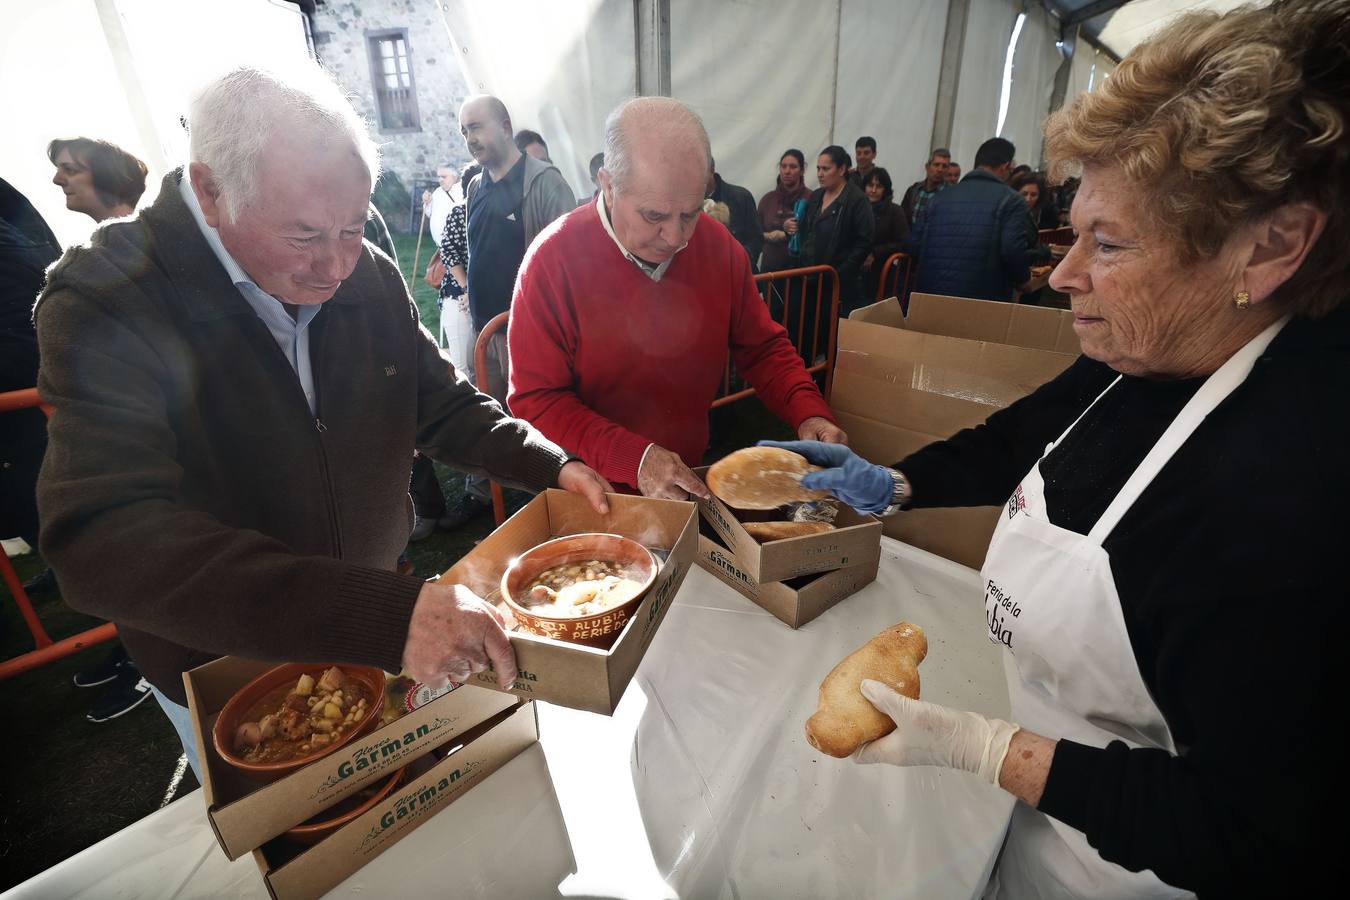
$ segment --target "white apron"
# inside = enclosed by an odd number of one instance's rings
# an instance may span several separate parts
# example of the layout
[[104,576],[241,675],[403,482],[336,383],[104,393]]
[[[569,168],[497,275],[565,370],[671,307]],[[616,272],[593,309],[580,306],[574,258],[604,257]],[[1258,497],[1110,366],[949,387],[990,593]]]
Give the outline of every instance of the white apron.
[[[1151,747],[1177,753],[1173,738],[1138,669],[1106,551],[1100,546],[1143,491],[1211,411],[1245,380],[1257,359],[1288,319],[1280,320],[1251,341],[1210,376],[1173,421],[1085,537],[1048,522],[1039,461],[1024,478],[1000,516],[982,571],[990,639],[1004,646],[1012,720],[1028,730],[1053,739],[1065,738],[1099,748],[1118,738],[1134,748]],[[1168,886],[1149,871],[1134,873],[1102,858],[1081,832],[1020,802],[1015,807],[1004,848],[986,896],[1010,898],[1166,898],[1191,896],[1188,892]],[[1082,415],[1047,449],[1047,455],[1081,420]],[[1093,403],[1116,385],[1117,378]]]

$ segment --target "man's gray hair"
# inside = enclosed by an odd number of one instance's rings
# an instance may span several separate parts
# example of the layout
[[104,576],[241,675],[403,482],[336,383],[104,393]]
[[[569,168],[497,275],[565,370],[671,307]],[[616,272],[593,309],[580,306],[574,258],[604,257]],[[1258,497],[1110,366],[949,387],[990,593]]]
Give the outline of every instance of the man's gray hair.
[[260,156],[274,132],[283,129],[351,143],[354,152],[369,171],[372,189],[380,171],[379,149],[370,136],[367,126],[331,75],[312,63],[281,74],[253,66],[238,67],[204,87],[193,99],[189,112],[190,159],[209,168],[220,190],[225,213],[233,222],[241,209],[257,199],[257,178]]
[[712,160],[709,138],[700,117],[686,105],[674,99],[663,97],[636,97],[623,102],[611,112],[605,122],[603,155],[604,167],[609,174],[614,191],[620,191],[632,168],[631,152],[633,135],[637,132],[666,144],[692,144],[694,150],[702,152],[705,170]]

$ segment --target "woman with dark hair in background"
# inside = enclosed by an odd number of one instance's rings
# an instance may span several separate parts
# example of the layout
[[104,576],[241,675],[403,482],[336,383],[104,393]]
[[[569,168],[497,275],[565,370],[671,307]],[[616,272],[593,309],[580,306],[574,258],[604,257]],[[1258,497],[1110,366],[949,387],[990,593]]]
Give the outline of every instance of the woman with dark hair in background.
[[[853,160],[841,146],[831,145],[818,155],[816,170],[821,187],[812,193],[802,217],[786,220],[784,230],[789,236],[801,232],[802,265],[827,265],[835,267],[839,277],[839,316],[844,317],[864,302],[861,274],[862,263],[872,248],[874,224],[871,206],[862,190],[848,180],[848,173]],[[829,306],[823,302],[816,318],[821,330],[820,338],[812,343],[810,334],[803,335],[803,348],[815,347],[812,359],[825,352],[829,326]]]
[[145,189],[147,166],[140,159],[108,141],[78,137],[53,140],[48,147],[48,157],[57,169],[52,181],[64,191],[68,209],[88,215],[97,222],[131,214]]
[[886,169],[881,167],[874,167],[864,183],[864,191],[871,205],[874,218],[874,231],[871,250],[862,263],[866,290],[865,303],[876,298],[886,260],[895,253],[901,252],[910,232],[909,222],[901,206],[894,202],[893,182]]
[[1027,203],[1033,221],[1038,229],[1059,228],[1059,217],[1054,195],[1050,189],[1044,176],[1038,172],[1026,172],[1014,176],[1010,181],[1010,186],[1021,194]]
[[784,229],[785,222],[794,215],[796,201],[809,199],[811,193],[804,183],[804,155],[801,150],[793,148],[784,152],[780,160],[776,187],[761,198],[758,204],[758,211],[761,227],[764,233],[764,244],[761,257],[760,270],[765,273],[791,268],[794,263],[788,249],[789,236]]

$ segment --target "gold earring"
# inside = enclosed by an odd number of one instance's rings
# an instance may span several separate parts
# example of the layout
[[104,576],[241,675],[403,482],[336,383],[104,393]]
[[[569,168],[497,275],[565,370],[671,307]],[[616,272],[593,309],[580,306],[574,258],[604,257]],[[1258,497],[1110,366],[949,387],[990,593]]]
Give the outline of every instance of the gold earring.
[[1240,290],[1235,292],[1234,299],[1234,304],[1237,309],[1244,310],[1250,308],[1250,293],[1245,290]]

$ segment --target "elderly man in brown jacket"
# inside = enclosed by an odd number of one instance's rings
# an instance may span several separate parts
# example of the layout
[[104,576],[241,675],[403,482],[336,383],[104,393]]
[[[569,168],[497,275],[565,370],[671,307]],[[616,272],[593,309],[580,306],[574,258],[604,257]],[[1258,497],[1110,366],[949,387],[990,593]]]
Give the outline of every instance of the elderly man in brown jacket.
[[376,665],[428,681],[461,680],[492,665],[504,685],[515,675],[515,661],[497,612],[458,584],[428,584],[392,571],[412,525],[407,472],[414,447],[449,464],[535,489],[556,485],[584,494],[603,513],[605,481],[457,376],[419,320],[398,270],[360,236],[379,157],[361,121],[333,83],[318,72],[278,76],[246,67],[209,85],[193,105],[191,163],[165,178],[157,201],[135,218],[104,227],[55,266],[35,312],[42,357],[39,391],[55,409],[39,490],[41,550],[55,569],[71,606],[112,619],[196,762],[185,720],[181,672],[221,654]]

